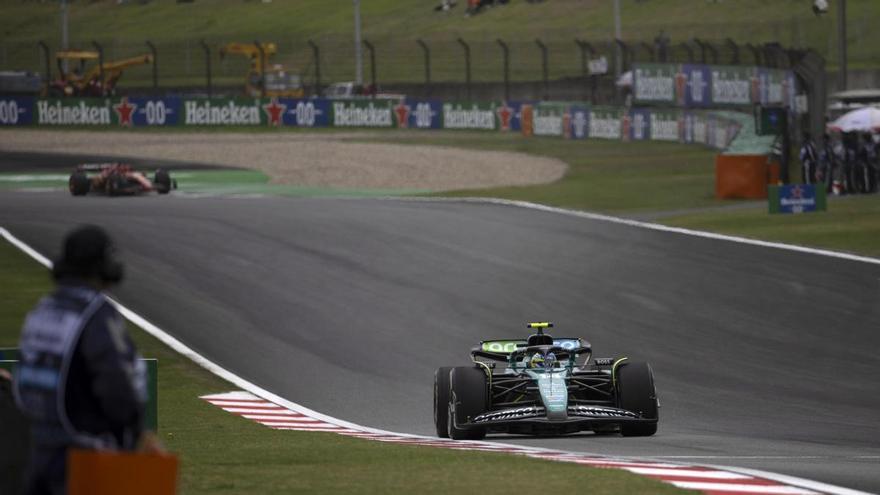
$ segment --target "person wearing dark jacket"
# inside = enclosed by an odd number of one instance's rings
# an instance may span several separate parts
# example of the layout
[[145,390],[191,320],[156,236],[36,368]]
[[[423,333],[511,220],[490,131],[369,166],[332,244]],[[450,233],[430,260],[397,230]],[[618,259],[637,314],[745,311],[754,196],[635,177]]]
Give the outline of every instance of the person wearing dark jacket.
[[[72,448],[108,450],[134,450],[142,438],[146,399],[146,372],[120,315],[102,291],[122,280],[123,266],[115,257],[114,244],[104,230],[95,226],[84,226],[74,230],[64,239],[62,256],[54,263],[53,274],[57,287],[52,294],[42,299],[25,319],[20,344],[20,362],[15,377],[15,393],[18,406],[31,421],[31,451],[27,487],[28,495],[66,493],[66,467],[68,450]],[[147,450],[159,451],[155,438],[151,436]]]
[[800,150],[800,158],[802,165],[802,184],[814,184],[816,181],[816,174],[818,158],[815,146],[809,133],[804,133],[802,146]]

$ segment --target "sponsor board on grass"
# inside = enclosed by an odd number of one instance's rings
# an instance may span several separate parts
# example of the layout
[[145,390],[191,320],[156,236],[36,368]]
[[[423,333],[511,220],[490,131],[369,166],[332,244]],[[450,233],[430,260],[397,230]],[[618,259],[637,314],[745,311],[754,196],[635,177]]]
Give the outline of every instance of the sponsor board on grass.
[[749,105],[752,101],[752,78],[754,71],[754,67],[732,66],[711,66],[712,80],[711,88],[712,98],[712,102],[717,105]]
[[652,139],[652,112],[647,109],[641,108],[633,108],[625,118],[629,118],[629,133],[623,138],[635,141],[647,140]]
[[[262,106],[267,115],[269,125],[278,125],[310,128],[315,127],[326,127],[330,125],[330,101],[325,99],[307,99],[279,98],[270,100]],[[276,122],[276,114],[280,114],[280,119]],[[276,104],[281,110],[275,108]]]
[[621,139],[622,135],[622,116],[623,112],[620,108],[606,107],[593,107],[590,112],[589,121],[589,138]]
[[495,105],[491,103],[463,102],[449,102],[443,104],[443,129],[469,129],[492,130],[497,129],[497,124],[495,116]]
[[590,112],[588,107],[584,106],[573,105],[570,109],[569,112],[571,116],[570,123],[570,136],[574,139],[585,139],[588,137]]
[[537,103],[531,102],[514,101],[508,102],[503,101],[495,104],[495,113],[497,120],[497,128],[501,131],[522,131],[523,114],[522,110],[524,105],[532,106]]
[[34,97],[25,97],[5,96],[0,98],[0,125],[4,126],[25,125],[30,125],[33,121]]
[[649,64],[633,64],[633,90],[634,100],[638,103],[676,103],[676,82],[677,66],[673,64]]
[[182,99],[184,116],[182,125],[197,125],[220,126],[230,125],[239,126],[257,126],[266,123],[265,113],[262,107],[262,101],[257,98],[251,99],[239,98],[233,99],[225,98],[203,99]]
[[650,139],[664,141],[680,141],[679,118],[679,111],[675,110],[655,110],[651,111],[650,120],[650,124],[651,134]]
[[393,109],[398,128],[427,129],[438,129],[442,127],[441,117],[442,115],[442,102],[438,100],[427,100],[405,99],[393,106]]
[[395,127],[396,122],[392,110],[393,102],[389,100],[333,100],[331,105],[332,109],[332,126],[337,127],[384,127],[388,128]]
[[696,64],[683,64],[676,80],[677,90],[681,92],[683,98],[679,99],[679,102],[691,107],[705,107],[711,105],[711,73],[709,66]]
[[75,98],[70,99],[40,99],[36,101],[36,124],[40,125],[63,126],[71,125],[94,126],[108,125],[118,122],[114,113],[112,112],[109,99],[87,98]]
[[568,106],[563,103],[540,103],[534,107],[534,111],[532,115],[533,134],[537,136],[564,136],[569,135],[570,114],[568,112]]
[[824,188],[806,184],[790,184],[792,185],[772,186],[768,186],[768,205],[769,213],[799,213],[821,211],[826,211],[826,198]]
[[179,121],[180,109],[180,98],[174,97],[153,98],[149,97],[120,97],[110,104],[115,114],[118,125],[128,127],[155,126],[177,125]]

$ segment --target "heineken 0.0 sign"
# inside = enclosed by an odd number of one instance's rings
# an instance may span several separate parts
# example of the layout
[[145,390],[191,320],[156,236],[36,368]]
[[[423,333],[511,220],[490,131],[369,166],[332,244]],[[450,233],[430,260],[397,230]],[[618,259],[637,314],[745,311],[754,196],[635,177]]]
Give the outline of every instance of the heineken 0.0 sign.
[[772,186],[768,186],[768,201],[769,213],[800,213],[826,210],[826,197],[824,187],[817,187],[813,185],[803,184],[790,184],[792,185]]

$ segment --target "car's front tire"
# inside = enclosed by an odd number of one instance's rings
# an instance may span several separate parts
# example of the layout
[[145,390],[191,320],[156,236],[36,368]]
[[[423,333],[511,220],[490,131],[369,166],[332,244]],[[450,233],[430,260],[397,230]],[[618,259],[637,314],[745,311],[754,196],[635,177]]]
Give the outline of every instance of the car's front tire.
[[169,172],[163,169],[159,169],[155,172],[154,179],[154,183],[156,191],[160,194],[167,194],[171,191],[172,187],[172,181]]
[[437,435],[441,438],[448,438],[448,420],[450,389],[450,383],[449,379],[450,375],[451,367],[441,367],[434,373],[434,422]]
[[478,415],[485,412],[488,407],[488,387],[486,374],[482,369],[475,367],[454,367],[450,373],[449,413],[447,433],[450,438],[458,440],[478,440],[484,438],[487,431],[483,428],[459,429],[455,424],[468,422]]
[[[638,413],[644,418],[657,420],[659,416],[658,405],[652,370],[649,364],[644,362],[624,362],[617,368],[617,390],[618,408]],[[621,423],[620,431],[623,436],[650,436],[655,434],[657,430],[657,422],[651,423]]]
[[69,179],[69,190],[73,196],[85,196],[89,191],[91,186],[91,182],[85,172],[78,171],[73,173],[72,173]]

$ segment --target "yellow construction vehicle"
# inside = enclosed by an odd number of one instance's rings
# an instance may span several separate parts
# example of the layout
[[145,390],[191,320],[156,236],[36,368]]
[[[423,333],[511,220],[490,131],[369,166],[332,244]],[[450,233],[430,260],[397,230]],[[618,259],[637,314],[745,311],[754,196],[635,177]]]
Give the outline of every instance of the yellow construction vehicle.
[[[148,64],[153,62],[153,56],[149,54],[141,55],[121,60],[100,63],[100,54],[96,51],[70,50],[56,52],[56,56],[60,77],[49,85],[48,92],[50,97],[73,96],[90,96],[97,97],[114,95],[117,83],[126,68],[134,66]],[[87,63],[94,60],[99,62],[86,70]],[[72,62],[76,64],[72,69],[66,70],[64,66]]]
[[277,52],[277,44],[270,42],[253,43],[229,43],[220,48],[221,59],[227,54],[237,54],[247,56],[250,61],[250,66],[245,78],[245,95],[255,97],[288,97],[297,98],[305,96],[300,76],[289,71],[279,64],[270,64],[271,59]]

